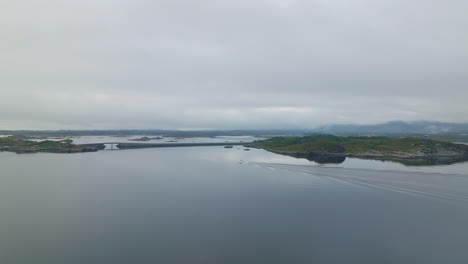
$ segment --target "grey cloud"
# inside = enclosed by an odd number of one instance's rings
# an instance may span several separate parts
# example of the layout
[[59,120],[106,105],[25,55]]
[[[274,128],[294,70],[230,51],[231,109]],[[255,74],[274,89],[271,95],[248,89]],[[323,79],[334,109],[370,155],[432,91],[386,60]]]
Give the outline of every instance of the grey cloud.
[[258,128],[308,127],[336,123],[368,123],[395,120],[434,120],[467,123],[468,74],[466,68],[468,61],[468,18],[465,13],[468,8],[467,1],[339,0],[299,1],[290,0],[186,1],[149,1],[141,0],[93,1],[26,0],[3,3],[0,9],[0,129],[113,128]]

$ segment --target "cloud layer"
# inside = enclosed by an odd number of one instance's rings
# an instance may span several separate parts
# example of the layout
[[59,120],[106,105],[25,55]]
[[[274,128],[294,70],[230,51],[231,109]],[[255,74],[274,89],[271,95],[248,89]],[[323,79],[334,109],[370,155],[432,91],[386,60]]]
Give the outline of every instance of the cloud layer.
[[2,3],[0,10],[0,129],[44,129],[193,128],[231,129],[236,128],[309,128],[324,124],[343,123],[372,123],[393,120],[433,120],[455,122],[468,122],[468,35],[465,30],[468,26],[468,1],[340,0],[263,0],[238,0],[234,1],[200,0],[195,1],[179,0],[156,1],[142,0],[90,0],[74,1],[52,0],[22,0]]

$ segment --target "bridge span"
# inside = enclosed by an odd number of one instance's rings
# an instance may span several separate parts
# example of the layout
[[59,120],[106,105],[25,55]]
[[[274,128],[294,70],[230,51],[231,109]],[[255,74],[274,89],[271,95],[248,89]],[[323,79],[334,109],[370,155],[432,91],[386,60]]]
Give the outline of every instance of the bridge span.
[[80,146],[95,146],[99,148],[104,149],[106,145],[111,145],[111,150],[115,150],[114,145],[118,149],[129,149],[150,148],[156,148],[179,147],[191,147],[214,146],[242,146],[251,144],[253,142],[220,142],[198,143],[141,143],[119,142],[101,142],[103,143],[80,144]]

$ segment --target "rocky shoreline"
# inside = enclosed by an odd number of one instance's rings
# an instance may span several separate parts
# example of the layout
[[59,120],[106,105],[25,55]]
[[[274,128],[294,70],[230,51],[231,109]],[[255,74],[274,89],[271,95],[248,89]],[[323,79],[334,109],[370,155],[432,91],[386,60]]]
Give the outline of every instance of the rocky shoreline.
[[454,143],[412,138],[403,138],[367,137],[357,137],[351,138],[328,135],[315,135],[307,137],[287,138],[281,137],[255,142],[248,147],[263,149],[278,154],[300,158],[304,158],[314,161],[325,161],[330,160],[333,164],[348,158],[354,158],[376,160],[389,160],[411,165],[416,164],[424,164],[428,165],[443,164],[449,164],[459,162],[468,161],[468,146]]
[[[300,152],[295,152],[279,151],[264,149],[265,150],[277,154],[289,156],[297,158],[302,158],[322,164],[332,163],[337,164],[344,162],[348,158],[354,158],[370,160],[391,161],[411,166],[446,165],[468,161],[468,154],[450,155],[395,155],[373,154],[352,154],[332,153],[310,152],[306,153]],[[263,149],[256,147],[247,145],[246,147],[250,147],[259,149]]]
[[0,138],[0,151],[4,151],[13,152],[18,154],[25,153],[36,153],[40,152],[53,153],[68,153],[91,152],[95,152],[101,150],[105,148],[104,144],[85,144],[81,145],[73,144],[71,140],[51,141],[53,140],[35,141],[31,140],[18,136],[11,136],[9,137]]
[[[396,155],[373,153],[350,154],[344,153],[336,153],[314,152],[295,152],[281,151],[265,149],[266,150],[278,154],[292,156],[297,156],[320,157],[345,157],[367,159],[397,159],[408,160],[423,159],[446,158],[457,158],[468,157],[468,153],[441,154],[422,155],[406,154]],[[257,147],[251,146],[247,146],[255,148]]]

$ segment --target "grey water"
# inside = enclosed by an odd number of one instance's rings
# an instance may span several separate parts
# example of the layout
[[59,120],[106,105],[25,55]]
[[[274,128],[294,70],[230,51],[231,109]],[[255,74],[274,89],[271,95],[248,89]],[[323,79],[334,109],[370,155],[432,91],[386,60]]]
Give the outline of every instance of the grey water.
[[[71,139],[76,144],[86,144],[108,142],[132,143],[136,143],[135,139],[140,139],[143,137],[147,137],[151,140],[144,142],[149,143],[211,143],[234,142],[251,142],[255,140],[259,140],[264,138],[249,136],[225,136],[203,137],[167,137],[163,135],[144,135],[122,136],[103,135],[101,136],[83,136],[63,137],[49,138],[46,140],[58,140]],[[42,141],[45,139],[30,139],[36,141]]]
[[193,148],[142,149],[70,154],[19,154],[0,152],[0,263],[14,264],[45,263],[258,263],[465,263],[468,258],[468,172],[466,163],[444,166],[414,168],[395,163],[347,159],[343,164],[325,165],[254,149],[246,151],[241,147],[226,149],[219,147],[199,147]]

